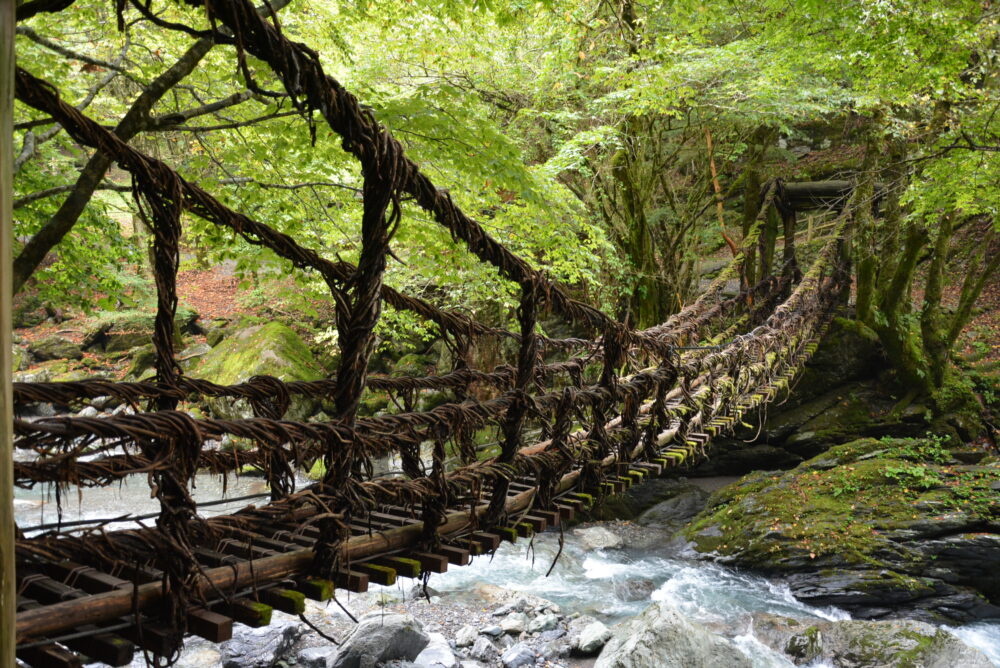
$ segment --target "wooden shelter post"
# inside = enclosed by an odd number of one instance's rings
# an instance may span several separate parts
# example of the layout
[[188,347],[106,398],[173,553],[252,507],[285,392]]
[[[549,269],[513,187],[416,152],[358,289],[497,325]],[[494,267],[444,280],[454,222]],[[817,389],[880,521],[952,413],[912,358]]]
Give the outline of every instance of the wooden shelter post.
[[13,476],[12,392],[11,387],[12,357],[12,218],[14,59],[15,0],[0,0],[0,668],[13,668],[15,661],[15,622],[16,604],[14,551]]

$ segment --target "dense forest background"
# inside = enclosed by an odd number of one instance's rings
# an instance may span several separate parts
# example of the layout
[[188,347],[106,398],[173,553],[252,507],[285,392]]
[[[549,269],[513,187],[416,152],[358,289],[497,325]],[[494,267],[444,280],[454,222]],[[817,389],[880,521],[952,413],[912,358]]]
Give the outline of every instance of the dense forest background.
[[[267,6],[286,34],[319,50],[324,66],[376,114],[430,176],[495,236],[585,300],[639,327],[656,324],[696,296],[701,282],[732,256],[756,214],[764,189],[774,181],[846,181],[851,187],[843,200],[798,217],[797,246],[803,257],[819,247],[839,209],[851,208],[855,309],[844,325],[880,343],[898,381],[942,413],[997,401],[989,383],[955,373],[954,354],[975,342],[983,356],[996,355],[996,318],[983,320],[965,342],[980,297],[994,289],[1000,260],[1000,67],[1000,7],[988,0],[733,1],[435,2],[426,0],[320,3],[273,1]],[[303,122],[269,69],[251,56],[160,25],[208,26],[204,12],[165,2],[144,13],[132,7],[120,27],[112,3],[79,0],[58,14],[41,14],[17,24],[18,65],[58,86],[69,102],[239,209],[335,259],[358,260],[361,174],[327,128]],[[129,178],[102,155],[82,149],[48,119],[18,104],[15,142],[15,286],[18,327],[81,317],[98,322],[153,310],[156,297],[149,270],[149,230],[131,198]],[[184,269],[200,276],[224,267],[241,285],[230,311],[293,322],[315,346],[336,350],[334,310],[320,277],[297,271],[268,252],[185,213]],[[517,288],[474,258],[415,206],[405,205],[386,279],[390,285],[489,323],[511,325],[517,307]],[[387,352],[433,341],[437,333],[409,313],[386,310],[379,328],[380,348]],[[747,281],[780,270],[786,230],[776,218],[768,223]]]

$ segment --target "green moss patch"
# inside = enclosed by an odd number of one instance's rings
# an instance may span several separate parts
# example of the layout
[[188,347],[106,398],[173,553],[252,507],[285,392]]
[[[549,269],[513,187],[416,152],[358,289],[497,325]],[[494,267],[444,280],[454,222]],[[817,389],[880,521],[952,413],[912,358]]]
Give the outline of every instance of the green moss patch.
[[713,494],[707,507],[684,532],[700,552],[726,556],[741,565],[769,570],[822,569],[826,563],[835,568],[854,564],[884,568],[907,587],[922,587],[919,581],[888,567],[908,559],[895,537],[938,520],[972,525],[1000,517],[1000,494],[990,487],[1000,481],[1000,466],[992,465],[963,466],[952,460],[949,451],[935,439],[862,439],[835,447],[787,472],[753,474]]

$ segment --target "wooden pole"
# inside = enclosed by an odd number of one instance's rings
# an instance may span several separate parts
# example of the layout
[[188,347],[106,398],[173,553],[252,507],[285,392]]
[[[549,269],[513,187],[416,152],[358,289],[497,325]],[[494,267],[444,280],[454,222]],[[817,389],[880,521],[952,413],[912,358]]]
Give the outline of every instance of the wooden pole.
[[12,668],[15,664],[15,636],[16,602],[14,552],[12,394],[11,382],[12,366],[12,219],[14,58],[15,0],[0,0],[0,668]]

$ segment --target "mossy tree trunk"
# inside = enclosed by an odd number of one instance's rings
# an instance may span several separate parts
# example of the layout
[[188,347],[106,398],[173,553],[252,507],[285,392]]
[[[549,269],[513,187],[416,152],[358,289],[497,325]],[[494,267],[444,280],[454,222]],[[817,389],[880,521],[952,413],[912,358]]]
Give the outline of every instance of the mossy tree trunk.
[[[854,218],[854,260],[856,264],[856,317],[861,326],[878,337],[902,385],[917,393],[929,397],[938,414],[969,408],[975,401],[971,390],[953,370],[951,352],[958,335],[971,319],[973,306],[986,284],[1000,266],[1000,259],[995,254],[984,264],[985,250],[976,251],[967,266],[957,309],[949,315],[942,304],[957,221],[962,217],[959,211],[948,211],[932,222],[908,218],[899,198],[912,177],[905,147],[900,142],[890,143],[886,165],[879,166],[879,156],[884,154],[877,128],[872,131],[866,147],[866,155],[850,205]],[[922,259],[927,262],[923,288],[924,297],[918,314],[913,307],[913,291]],[[878,177],[883,178],[883,215],[877,220],[873,205]]]
[[[763,172],[763,162],[767,147],[774,137],[774,131],[766,126],[761,126],[754,131],[749,140],[750,145],[745,170],[742,178],[744,185],[744,194],[742,214],[742,235],[746,237],[757,218],[763,194],[764,177]],[[750,247],[747,251],[745,266],[745,281],[748,286],[756,283],[758,278],[756,268],[756,249]]]

